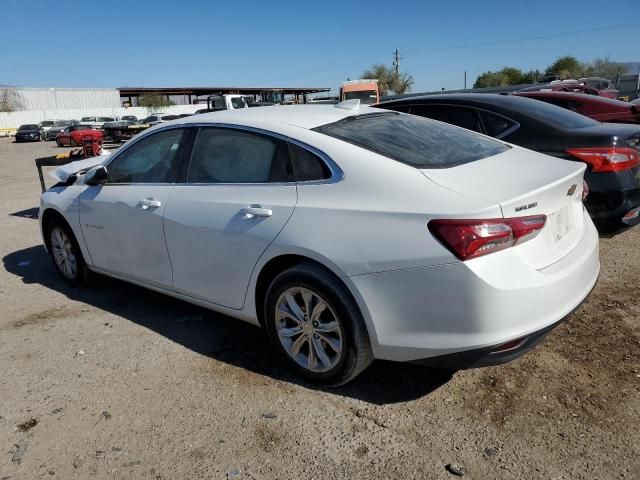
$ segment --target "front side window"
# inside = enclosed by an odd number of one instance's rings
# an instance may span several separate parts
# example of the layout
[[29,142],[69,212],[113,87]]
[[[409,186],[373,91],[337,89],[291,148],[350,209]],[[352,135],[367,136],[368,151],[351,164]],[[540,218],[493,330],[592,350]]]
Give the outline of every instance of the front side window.
[[109,174],[108,183],[171,183],[175,181],[178,171],[180,158],[179,152],[185,133],[185,129],[171,129],[152,134],[139,141],[124,151],[108,164],[108,170]]
[[236,98],[231,98],[231,103],[233,108],[236,109],[241,109],[246,107],[246,102],[244,98],[240,97],[234,97]]
[[291,176],[288,159],[287,145],[284,141],[255,133],[224,128],[202,128],[199,132],[195,143],[187,176],[187,183],[261,183],[289,181]]
[[403,163],[419,168],[447,168],[472,162],[507,151],[510,147],[490,138],[414,115],[388,112],[384,113],[366,114],[347,117],[339,121],[312,129]]

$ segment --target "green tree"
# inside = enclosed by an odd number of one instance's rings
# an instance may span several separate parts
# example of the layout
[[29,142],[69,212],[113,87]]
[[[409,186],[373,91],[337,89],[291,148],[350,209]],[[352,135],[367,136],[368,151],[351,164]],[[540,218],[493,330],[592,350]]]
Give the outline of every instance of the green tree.
[[611,61],[609,57],[602,58],[597,58],[590,62],[583,64],[583,72],[585,76],[589,76],[612,77],[618,75],[618,73],[624,73],[625,69],[625,65],[622,63]]
[[156,94],[149,94],[138,97],[138,106],[145,107],[150,110],[156,110],[160,108],[174,105],[176,104],[164,96]]
[[411,91],[411,88],[414,83],[413,76],[405,72],[396,74],[392,68],[389,68],[382,64],[375,64],[367,70],[363,72],[360,78],[367,79],[378,79],[378,86],[381,96],[385,96],[391,91],[397,94],[403,94]]
[[536,69],[534,70],[530,70],[527,72],[523,73],[521,80],[522,80],[521,83],[524,84],[536,83],[537,82],[543,77],[543,73],[540,70]]
[[504,86],[509,85],[509,78],[502,73],[489,71],[478,76],[472,88],[480,88],[491,87]]
[[523,83],[523,73],[521,70],[514,67],[509,67],[505,66],[498,72],[506,77],[509,85],[517,85]]
[[410,92],[414,82],[412,75],[405,72],[396,75],[394,71],[392,79],[391,88],[395,94],[401,95]]
[[555,75],[564,79],[569,78],[578,78],[584,76],[584,66],[578,59],[572,56],[565,56],[559,58],[546,69],[546,75]]

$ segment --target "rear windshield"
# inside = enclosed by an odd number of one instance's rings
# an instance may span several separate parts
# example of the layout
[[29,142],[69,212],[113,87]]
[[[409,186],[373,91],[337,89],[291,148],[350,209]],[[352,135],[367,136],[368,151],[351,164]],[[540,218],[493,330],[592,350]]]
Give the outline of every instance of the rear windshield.
[[598,122],[590,118],[558,106],[546,103],[543,101],[535,100],[532,102],[527,102],[526,107],[518,105],[522,114],[537,119],[542,122],[551,126],[569,128],[585,128],[600,124]]
[[467,130],[421,117],[390,112],[347,117],[337,122],[314,128],[314,130],[415,167],[428,169],[447,168],[468,163],[501,153],[511,148],[502,143]]

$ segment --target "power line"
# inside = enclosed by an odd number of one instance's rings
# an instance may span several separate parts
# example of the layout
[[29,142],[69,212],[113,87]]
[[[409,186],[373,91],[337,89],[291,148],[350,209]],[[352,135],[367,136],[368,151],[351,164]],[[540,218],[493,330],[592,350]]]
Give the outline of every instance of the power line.
[[[640,20],[636,19],[633,23],[616,24],[592,28],[554,33],[504,40],[481,42],[475,42],[468,44],[456,45],[428,48],[420,48],[411,50],[407,50],[403,53],[421,53],[469,49],[481,47],[503,45],[539,40],[569,36],[586,33],[590,33],[598,31],[603,31],[620,28],[632,27],[636,27],[640,25]],[[378,56],[365,58],[350,62],[339,64],[322,69],[306,71],[294,78],[303,78],[320,73],[324,73],[330,71],[364,64],[380,60],[382,56]],[[292,77],[283,82],[291,81]]]

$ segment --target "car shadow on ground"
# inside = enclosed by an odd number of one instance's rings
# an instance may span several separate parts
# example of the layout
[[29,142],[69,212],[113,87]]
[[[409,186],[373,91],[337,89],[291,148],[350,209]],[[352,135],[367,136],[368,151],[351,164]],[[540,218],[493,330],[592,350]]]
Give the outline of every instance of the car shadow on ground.
[[39,208],[37,207],[27,209],[9,214],[11,216],[33,219],[38,220]]
[[8,254],[2,260],[7,271],[19,277],[27,284],[39,284],[62,293],[72,300],[79,301],[119,316],[149,329],[193,351],[219,361],[279,380],[301,385],[307,388],[326,391],[338,395],[354,398],[375,404],[387,404],[413,400],[429,394],[450,380],[454,372],[401,363],[377,361],[361,375],[348,385],[337,388],[326,389],[305,383],[289,372],[272,350],[262,329],[224,315],[213,312],[155,292],[104,276],[96,275],[90,287],[76,288],[69,286],[58,274],[43,247],[38,245]]

